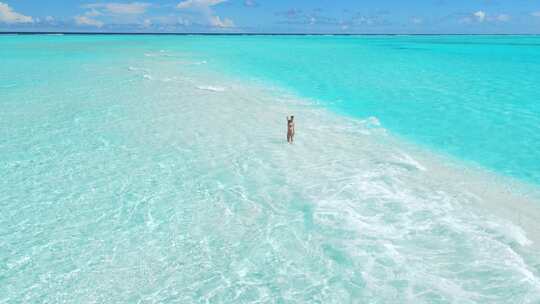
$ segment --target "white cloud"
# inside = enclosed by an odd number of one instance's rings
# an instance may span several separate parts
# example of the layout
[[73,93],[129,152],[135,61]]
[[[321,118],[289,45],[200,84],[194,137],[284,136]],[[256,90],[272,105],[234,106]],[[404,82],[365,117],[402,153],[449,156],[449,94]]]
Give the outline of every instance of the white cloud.
[[119,15],[137,15],[144,14],[151,5],[150,3],[138,2],[134,2],[130,3],[99,3],[89,4],[84,6],[85,8],[98,9],[102,9],[109,13]]
[[473,14],[473,15],[476,19],[479,22],[483,22],[486,18],[486,13],[482,11],[478,11]]
[[414,24],[421,24],[423,23],[423,19],[416,17],[414,18],[412,18],[411,22]]
[[181,17],[173,16],[175,15],[171,15],[167,16],[163,16],[153,17],[154,18],[144,20],[142,25],[148,24],[149,22],[153,26],[160,26],[169,28],[173,28],[177,26],[187,26],[191,25],[191,21],[187,19]]
[[142,24],[142,27],[145,28],[150,28],[148,27],[152,26],[152,21],[149,19],[145,19]]
[[91,9],[91,10],[86,12],[84,15],[89,17],[93,17],[102,16],[103,14],[99,11],[95,9]]
[[218,4],[226,2],[228,0],[185,0],[181,2],[177,5],[178,10],[179,9],[187,9],[192,8],[196,9],[207,8],[214,6]]
[[180,25],[185,26],[189,26],[193,23],[190,20],[182,18],[183,17],[178,17],[177,20],[177,24]]
[[90,18],[91,17],[86,16],[82,15],[84,16],[75,16],[74,18],[77,25],[84,26],[94,26],[100,28],[104,25],[104,23],[98,20]]
[[52,16],[46,16],[45,19],[46,22],[54,22],[55,20],[56,19]]
[[[123,3],[110,2],[106,3],[94,3],[85,5],[82,7],[88,9],[83,15],[79,15],[74,17],[76,24],[82,26],[92,26],[100,28],[106,24],[102,21],[95,18],[101,16],[115,18],[115,22],[126,22],[127,19],[130,22],[139,15],[144,14],[151,5],[150,3],[141,2]],[[151,24],[146,23],[146,20],[151,21],[147,19],[140,25],[144,27],[149,27]]]
[[258,6],[257,2],[254,0],[245,0],[244,2],[244,6],[250,7],[254,7]]
[[367,16],[369,17],[360,16],[353,19],[353,22],[358,25],[371,25],[375,24],[376,20],[372,17]]
[[491,15],[483,11],[478,11],[468,16],[466,16],[461,19],[460,18],[460,23],[470,24],[475,23],[480,23],[487,22],[485,23],[502,22],[507,22],[511,20],[512,18],[511,16],[507,14]]
[[215,27],[225,28],[229,28],[234,27],[234,23],[231,19],[225,18],[222,19],[218,16],[211,16],[210,19],[210,24]]
[[511,18],[512,17],[506,14],[501,14],[497,16],[496,15],[496,20],[501,22],[505,22],[510,21]]
[[531,13],[532,16],[535,17],[540,17],[540,11],[535,12]]
[[32,17],[30,16],[26,16],[16,12],[8,5],[4,3],[0,2],[0,22],[11,24],[9,23],[33,23],[34,21]]
[[235,26],[233,21],[228,18],[222,18],[219,16],[215,15],[212,9],[213,6],[226,2],[228,0],[185,0],[176,5],[177,9],[189,9],[197,12],[201,14],[205,18],[207,23],[213,27],[222,28],[230,28]]

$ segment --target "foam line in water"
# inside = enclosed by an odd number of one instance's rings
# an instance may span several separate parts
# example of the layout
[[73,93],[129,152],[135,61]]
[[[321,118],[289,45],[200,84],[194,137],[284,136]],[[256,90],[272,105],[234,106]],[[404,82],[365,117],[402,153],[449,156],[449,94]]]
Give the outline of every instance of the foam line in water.
[[198,89],[201,90],[216,92],[224,92],[226,89],[224,87],[216,86],[197,86]]

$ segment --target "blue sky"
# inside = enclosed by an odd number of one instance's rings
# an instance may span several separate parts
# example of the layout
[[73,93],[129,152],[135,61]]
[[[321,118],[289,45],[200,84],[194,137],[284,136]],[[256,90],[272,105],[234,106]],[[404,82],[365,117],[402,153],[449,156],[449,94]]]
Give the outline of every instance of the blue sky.
[[371,1],[355,0],[300,0],[296,1],[276,0],[202,0],[114,1],[4,0],[0,0],[0,31],[64,31],[107,32],[199,32],[308,33],[540,33],[540,0],[431,0],[401,1],[383,0]]

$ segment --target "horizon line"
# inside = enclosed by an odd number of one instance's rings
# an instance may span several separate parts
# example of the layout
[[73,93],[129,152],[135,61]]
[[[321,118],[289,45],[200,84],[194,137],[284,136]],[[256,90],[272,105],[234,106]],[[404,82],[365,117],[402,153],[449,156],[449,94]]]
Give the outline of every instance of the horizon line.
[[262,32],[264,33],[246,32],[227,33],[207,32],[95,32],[73,31],[1,31],[0,29],[0,35],[7,35],[14,34],[29,35],[52,34],[83,35],[176,35],[225,36],[254,36],[258,35],[267,36],[305,36],[309,35],[314,36],[401,36],[468,36],[511,36],[515,35],[526,36],[540,36],[540,33],[458,33],[304,33],[300,32],[296,33]]

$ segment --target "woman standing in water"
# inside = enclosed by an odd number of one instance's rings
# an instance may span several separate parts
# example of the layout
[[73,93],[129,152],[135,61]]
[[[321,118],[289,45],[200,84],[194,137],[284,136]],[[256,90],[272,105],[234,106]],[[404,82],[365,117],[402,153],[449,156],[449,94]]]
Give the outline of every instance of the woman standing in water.
[[287,116],[287,139],[288,143],[293,143],[294,139],[295,129],[294,120],[294,116],[291,116],[289,120],[289,116]]

